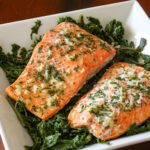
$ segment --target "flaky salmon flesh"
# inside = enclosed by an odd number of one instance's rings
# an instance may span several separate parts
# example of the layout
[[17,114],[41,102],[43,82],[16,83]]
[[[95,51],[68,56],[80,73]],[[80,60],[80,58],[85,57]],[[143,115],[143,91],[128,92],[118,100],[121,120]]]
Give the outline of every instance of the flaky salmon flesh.
[[107,140],[115,138],[125,133],[130,127],[130,126],[134,124],[139,125],[143,123],[143,122],[150,117],[150,72],[141,67],[135,65],[122,62],[119,62],[110,67],[94,87],[94,88],[81,98],[73,108],[70,113],[68,117],[69,122],[73,128],[86,127],[94,136],[103,140]]
[[6,88],[6,92],[12,99],[16,100],[21,100],[25,105],[28,110],[35,115],[43,120],[46,120],[54,115],[66,105],[70,100],[79,90],[87,80],[91,77],[109,62],[116,54],[116,50],[112,47],[102,40],[80,28],[80,27],[72,23],[67,22],[63,22],[51,30],[46,32],[41,42],[38,43],[34,49],[33,53],[27,65],[24,70],[16,81],[8,87]]

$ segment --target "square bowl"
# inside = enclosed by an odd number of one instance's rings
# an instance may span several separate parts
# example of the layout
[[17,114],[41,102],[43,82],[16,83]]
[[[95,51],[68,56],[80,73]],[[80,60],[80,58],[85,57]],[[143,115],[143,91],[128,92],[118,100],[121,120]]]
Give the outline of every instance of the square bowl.
[[[64,16],[70,16],[77,19],[80,14],[87,16],[91,16],[97,18],[101,21],[102,25],[104,25],[110,21],[110,20],[115,19],[121,21],[125,27],[126,33],[125,35],[127,39],[132,40],[136,43],[139,42],[140,38],[143,37],[147,39],[147,45],[144,51],[145,54],[150,54],[150,21],[148,17],[137,1],[127,1],[125,2],[95,7],[74,11],[63,13],[47,16],[21,21],[10,23],[0,25],[0,45],[4,48],[5,52],[9,52],[11,43],[15,43],[26,47],[31,44],[30,35],[30,29],[35,21],[38,19],[42,21],[42,25],[39,31],[40,35],[44,33],[48,30],[54,27],[58,18]],[[23,150],[25,145],[32,145],[32,141],[29,135],[26,130],[22,127],[13,110],[9,104],[5,97],[6,96],[4,90],[9,84],[4,73],[0,67],[0,127],[0,133],[6,150]],[[150,140],[150,132],[147,132],[127,137],[123,137],[110,141],[110,145],[104,144],[95,144],[88,146],[83,149],[87,150],[100,150],[98,149],[105,150],[119,148],[125,146],[142,142]]]

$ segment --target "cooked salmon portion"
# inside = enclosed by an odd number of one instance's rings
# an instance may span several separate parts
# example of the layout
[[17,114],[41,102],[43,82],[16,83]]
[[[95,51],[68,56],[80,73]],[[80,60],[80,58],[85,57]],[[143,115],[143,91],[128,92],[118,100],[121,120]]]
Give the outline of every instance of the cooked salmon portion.
[[86,81],[103,67],[115,56],[116,50],[105,42],[93,35],[80,28],[80,27],[72,23],[63,22],[45,34],[41,42],[37,44],[34,50],[30,60],[25,69],[16,81],[6,89],[6,93],[14,100],[21,100],[25,105],[27,109],[37,116],[43,120],[46,120],[54,115],[66,105],[69,101],[78,91],[83,85]]
[[77,128],[82,126],[87,128],[94,136],[103,140],[107,140],[115,138],[123,134],[129,129],[131,125],[135,124],[139,125],[143,122],[150,117],[150,72],[141,67],[131,64],[125,63],[119,62],[121,63],[116,63],[107,70],[102,77],[90,92],[89,92],[80,99],[71,111],[68,117],[68,119],[72,127]]

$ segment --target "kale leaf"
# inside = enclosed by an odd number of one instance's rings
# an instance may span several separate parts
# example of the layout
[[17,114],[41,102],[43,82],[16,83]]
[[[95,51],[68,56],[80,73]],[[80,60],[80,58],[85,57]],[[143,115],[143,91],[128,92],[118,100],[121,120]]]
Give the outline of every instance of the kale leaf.
[[111,21],[111,22],[107,24],[105,28],[105,32],[107,36],[111,42],[119,42],[123,39],[124,33],[124,28],[121,22],[114,19],[114,20]]
[[132,135],[133,135],[147,131],[150,131],[150,119],[148,119],[143,125],[139,126],[138,126],[135,124],[132,125],[129,129],[125,135],[127,136]]
[[36,24],[31,28],[31,35],[30,33],[31,40],[33,38],[33,34],[38,34],[39,29],[42,24],[40,20],[38,20],[34,23]]
[[62,22],[71,22],[76,24],[77,22],[72,18],[68,16],[64,17],[60,17],[57,22],[57,24],[60,24]]

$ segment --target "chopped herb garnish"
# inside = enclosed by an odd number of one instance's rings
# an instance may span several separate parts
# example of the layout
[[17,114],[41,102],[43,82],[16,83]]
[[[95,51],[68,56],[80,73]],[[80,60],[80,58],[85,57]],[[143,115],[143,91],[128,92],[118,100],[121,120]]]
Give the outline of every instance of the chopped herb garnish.
[[65,50],[64,54],[66,54],[74,50],[73,46],[68,46],[70,47],[66,50]]
[[100,46],[101,46],[105,49],[103,50],[109,51],[112,49],[104,42],[100,42]]
[[70,56],[70,60],[75,61],[78,57],[80,55],[77,54],[73,54],[75,55]]
[[44,72],[40,72],[36,71],[37,76],[40,80],[44,81],[45,79],[43,73]]
[[79,66],[78,66],[74,68],[74,71],[78,72]]
[[49,49],[52,50],[53,46],[51,45],[50,47],[49,45]]
[[43,46],[40,46],[38,49],[38,53],[41,53],[42,51]]
[[140,96],[139,94],[136,94],[134,97],[135,100],[139,100]]
[[49,60],[53,57],[52,56],[48,56],[47,54],[46,58],[47,56],[47,60]]
[[51,106],[59,106],[59,104],[57,100],[52,100],[51,102]]
[[105,94],[101,91],[103,90],[100,90],[96,91],[96,92],[89,95],[89,98],[93,100],[95,100],[95,98],[100,98],[105,96]]
[[63,34],[63,35],[66,39],[70,39],[71,38],[70,34]]
[[77,33],[76,38],[80,40],[83,39],[84,39],[84,34],[78,34]]

